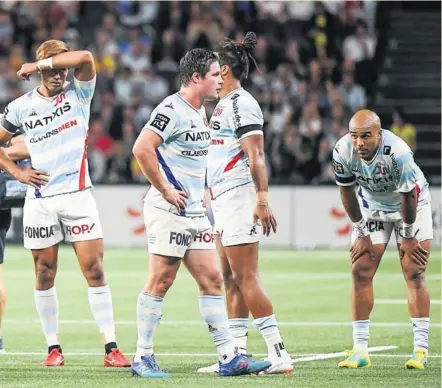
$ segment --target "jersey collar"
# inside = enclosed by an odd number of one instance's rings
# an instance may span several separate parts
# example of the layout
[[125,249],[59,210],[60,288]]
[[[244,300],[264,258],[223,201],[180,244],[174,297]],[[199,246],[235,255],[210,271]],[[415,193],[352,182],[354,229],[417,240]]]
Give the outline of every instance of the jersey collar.
[[39,86],[35,88],[34,87],[33,94],[44,100],[49,102],[53,102],[60,94],[61,93],[65,91],[69,84],[69,83],[70,82],[66,81],[61,91],[57,94],[51,97],[48,97],[44,96],[38,92],[38,90]]
[[197,109],[188,102],[177,92],[178,93],[175,93],[176,96],[188,106],[201,115],[203,110],[204,105],[201,106],[200,110]]

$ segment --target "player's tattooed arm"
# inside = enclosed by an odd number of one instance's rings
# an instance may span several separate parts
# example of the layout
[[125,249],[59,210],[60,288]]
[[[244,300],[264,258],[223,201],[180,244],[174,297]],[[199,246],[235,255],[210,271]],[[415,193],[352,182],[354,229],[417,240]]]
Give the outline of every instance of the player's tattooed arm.
[[147,129],[143,129],[136,141],[133,148],[133,153],[143,174],[156,189],[163,195],[164,199],[176,207],[178,211],[186,208],[186,202],[187,194],[183,191],[174,189],[166,181],[160,171],[158,158],[155,150],[160,146],[163,140],[160,136],[151,130]]
[[400,255],[402,259],[406,254],[417,264],[423,267],[425,267],[427,263],[429,254],[420,244],[416,236],[419,232],[419,230],[415,230],[415,224],[417,210],[418,196],[415,187],[410,192],[401,192],[401,211],[403,223],[402,227],[403,239],[400,248]]
[[17,73],[20,79],[25,80],[29,80],[29,78],[32,73],[36,73],[41,70],[44,71],[59,68],[75,68],[75,78],[80,81],[89,81],[93,79],[96,73],[93,54],[85,49],[80,51],[71,51],[58,54],[52,57],[37,62],[25,63]]
[[416,218],[417,204],[418,201],[417,196],[416,188],[414,188],[409,192],[405,193],[401,193],[401,211],[403,222],[407,224],[413,224]]
[[264,146],[264,139],[262,135],[253,135],[244,137],[240,140],[240,144],[244,153],[248,156],[251,174],[254,182],[257,195],[257,205],[253,217],[253,222],[256,224],[260,219],[262,226],[263,234],[267,236],[269,235],[271,231],[276,232],[277,226],[276,220],[269,207],[268,198],[268,179],[265,159]]

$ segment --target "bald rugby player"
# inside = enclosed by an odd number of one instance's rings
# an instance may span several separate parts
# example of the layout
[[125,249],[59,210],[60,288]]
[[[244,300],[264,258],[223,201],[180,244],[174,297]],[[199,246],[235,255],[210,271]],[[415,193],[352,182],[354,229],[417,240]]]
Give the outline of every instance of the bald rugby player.
[[349,124],[349,132],[338,141],[333,152],[333,164],[336,182],[339,186],[343,205],[353,224],[352,243],[350,254],[352,269],[353,348],[346,359],[339,363],[340,368],[367,368],[371,367],[368,351],[370,316],[374,304],[373,279],[394,229],[401,266],[408,290],[408,305],[412,323],[414,344],[413,354],[404,366],[409,369],[425,369],[428,355],[428,346],[430,297],[426,286],[425,274],[433,236],[431,202],[428,182],[413,158],[413,153],[403,140],[388,130],[382,129],[380,120],[376,113],[364,109],[355,113]]

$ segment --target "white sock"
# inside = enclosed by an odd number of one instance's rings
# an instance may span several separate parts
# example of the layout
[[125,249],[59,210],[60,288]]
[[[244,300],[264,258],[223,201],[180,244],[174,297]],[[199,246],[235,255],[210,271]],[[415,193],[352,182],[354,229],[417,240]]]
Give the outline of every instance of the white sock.
[[34,290],[34,295],[36,308],[47,343],[48,347],[56,345],[59,345],[58,333],[59,327],[58,329],[59,311],[58,300],[55,286],[47,290]]
[[228,320],[229,324],[229,328],[233,338],[233,342],[234,346],[238,353],[243,354],[247,354],[247,345],[249,322],[249,318],[233,318]]
[[368,351],[369,330],[370,320],[360,320],[352,322],[353,330],[353,349],[355,350]]
[[199,297],[200,312],[208,326],[219,355],[219,361],[223,363],[228,363],[236,356],[232,336],[230,332],[229,327],[225,304],[223,296],[212,296],[204,295]]
[[109,285],[97,287],[88,287],[88,296],[91,312],[104,339],[105,344],[112,342],[116,342],[115,329],[111,291]]
[[414,349],[418,348],[420,349],[424,349],[428,351],[428,339],[430,322],[430,318],[426,317],[422,318],[411,318],[413,326],[414,345]]
[[153,354],[153,338],[155,330],[161,319],[162,315],[161,311],[163,302],[163,297],[153,296],[142,291],[138,296],[137,305],[137,329],[138,333],[137,348],[134,360],[136,362],[140,362],[142,356],[145,356]]
[[290,358],[285,348],[281,337],[276,319],[274,314],[266,317],[259,318],[254,320],[254,324],[261,333],[267,345],[269,358],[273,360],[280,358]]

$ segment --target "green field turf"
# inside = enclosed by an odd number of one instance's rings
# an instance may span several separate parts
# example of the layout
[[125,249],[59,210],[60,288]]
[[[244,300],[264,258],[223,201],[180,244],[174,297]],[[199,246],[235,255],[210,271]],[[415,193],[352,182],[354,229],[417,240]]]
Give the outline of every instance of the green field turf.
[[[173,376],[169,381],[145,380],[131,377],[128,369],[109,369],[102,366],[103,361],[101,340],[89,309],[87,298],[87,286],[81,274],[74,255],[69,247],[61,248],[58,275],[56,283],[60,306],[60,336],[67,363],[63,368],[43,368],[39,366],[47,349],[34,306],[33,293],[33,265],[29,252],[19,247],[9,247],[4,270],[8,292],[8,301],[3,330],[3,336],[8,354],[0,356],[0,387],[85,387],[216,387],[289,387],[441,387],[441,261],[439,252],[434,252],[431,258],[427,276],[432,299],[429,367],[424,371],[404,370],[404,364],[412,349],[412,331],[406,304],[406,289],[396,254],[393,250],[385,256],[375,280],[375,296],[378,301],[371,318],[370,346],[397,346],[396,349],[380,352],[372,356],[372,370],[341,370],[336,367],[340,357],[319,361],[301,361],[295,363],[295,372],[290,376],[250,376],[235,378],[225,378],[197,374],[196,369],[216,361],[215,351],[208,332],[199,315],[196,285],[183,267],[165,302],[162,321],[156,332],[155,348],[159,365]],[[351,347],[350,279],[350,265],[347,252],[342,251],[307,251],[261,250],[261,278],[273,301],[286,347],[295,360],[312,354],[340,352]],[[107,249],[105,253],[105,268],[108,282],[112,288],[118,344],[128,357],[134,353],[136,339],[136,302],[138,294],[145,281],[147,270],[147,257],[144,249]],[[258,359],[265,355],[265,346],[258,332],[251,327],[249,339],[249,349]]]

